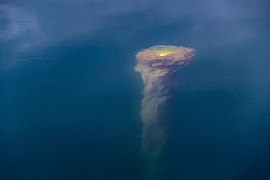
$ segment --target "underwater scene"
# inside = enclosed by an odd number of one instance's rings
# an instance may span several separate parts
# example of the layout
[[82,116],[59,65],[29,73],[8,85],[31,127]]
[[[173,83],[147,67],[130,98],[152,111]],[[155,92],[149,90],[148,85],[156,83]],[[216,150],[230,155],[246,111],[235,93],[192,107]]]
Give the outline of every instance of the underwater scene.
[[0,0],[0,180],[270,180],[270,4],[269,0],[202,0],[112,0]]

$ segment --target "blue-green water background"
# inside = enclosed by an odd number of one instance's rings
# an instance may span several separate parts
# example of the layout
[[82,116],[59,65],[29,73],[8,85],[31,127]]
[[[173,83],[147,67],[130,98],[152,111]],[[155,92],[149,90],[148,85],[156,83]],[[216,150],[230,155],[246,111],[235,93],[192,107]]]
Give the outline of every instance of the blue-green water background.
[[250,1],[211,0],[199,1],[192,0],[188,1],[181,0],[155,1],[116,0],[111,2],[103,0],[62,0],[54,1],[18,0],[0,2],[0,180],[139,180],[143,178],[144,162],[140,152],[140,144],[141,124],[139,118],[140,103],[143,86],[140,76],[132,69],[136,63],[134,55],[138,50],[159,44],[183,45],[197,49],[197,55],[189,66],[180,71],[177,78],[177,86],[173,103],[173,114],[167,151],[165,180],[196,180],[200,179],[215,180],[270,180],[270,70],[270,21],[269,4],[266,0]]

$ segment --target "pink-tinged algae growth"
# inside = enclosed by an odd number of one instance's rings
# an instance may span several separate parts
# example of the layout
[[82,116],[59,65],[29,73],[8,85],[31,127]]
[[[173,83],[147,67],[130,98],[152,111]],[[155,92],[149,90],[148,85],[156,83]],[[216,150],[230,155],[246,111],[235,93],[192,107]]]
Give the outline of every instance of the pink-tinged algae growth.
[[142,150],[148,162],[148,170],[154,180],[153,175],[159,168],[159,160],[163,150],[163,146],[165,145],[167,138],[167,129],[170,116],[168,110],[167,111],[169,102],[173,95],[172,91],[175,78],[174,74],[181,68],[189,64],[192,58],[195,54],[195,49],[178,46],[169,46],[162,45],[158,46],[154,46],[136,53],[137,64],[134,69],[141,74],[144,83],[143,98],[142,103],[141,116],[143,124],[142,141]]
[[166,67],[175,66],[180,67],[189,63],[190,59],[195,55],[195,50],[191,48],[188,48],[180,46],[169,46],[161,45],[159,46],[154,46],[150,48],[141,51],[136,54],[136,58],[139,60],[138,65],[142,65],[142,64],[151,66],[152,67]]
[[166,74],[171,74],[175,72],[179,69],[187,65],[195,54],[195,50],[191,48],[188,48],[180,46],[170,46],[160,45],[158,46],[154,46],[150,48],[141,51],[136,54],[136,58],[138,61],[137,65],[135,66],[135,70],[141,73],[144,81],[147,76],[151,77],[152,76],[162,76]]

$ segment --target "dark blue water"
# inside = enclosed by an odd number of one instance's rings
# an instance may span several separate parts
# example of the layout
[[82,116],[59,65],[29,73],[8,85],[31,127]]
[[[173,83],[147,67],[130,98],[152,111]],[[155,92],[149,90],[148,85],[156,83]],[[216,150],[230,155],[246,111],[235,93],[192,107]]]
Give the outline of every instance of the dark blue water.
[[200,179],[215,180],[270,180],[270,75],[269,71],[270,65],[270,21],[269,4],[266,0],[256,1],[233,1],[226,0],[186,1],[182,0],[152,1],[119,0],[108,2],[104,0],[56,1],[17,0],[9,1],[0,1],[0,180],[141,180],[144,175],[144,160],[140,151],[141,124],[139,118],[139,110],[143,85],[140,76],[132,69],[136,63],[134,56],[138,50],[154,45],[162,44],[183,45],[197,49],[197,55],[189,66],[179,72],[175,97],[173,101],[173,117],[171,125],[166,158],[163,163],[166,168],[163,180],[196,180]]

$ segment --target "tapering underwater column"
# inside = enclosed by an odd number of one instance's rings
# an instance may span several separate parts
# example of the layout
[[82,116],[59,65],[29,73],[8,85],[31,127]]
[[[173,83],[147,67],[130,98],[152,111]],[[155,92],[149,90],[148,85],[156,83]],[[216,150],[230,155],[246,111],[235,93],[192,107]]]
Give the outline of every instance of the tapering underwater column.
[[149,163],[151,174],[158,170],[158,162],[167,139],[167,134],[168,122],[170,118],[169,107],[169,102],[173,94],[172,92],[175,79],[175,73],[181,68],[188,64],[195,53],[195,50],[191,48],[187,48],[179,46],[156,46],[140,51],[136,55],[138,62],[134,69],[141,74],[144,84],[144,86],[141,115],[143,124],[142,143],[142,150]]

